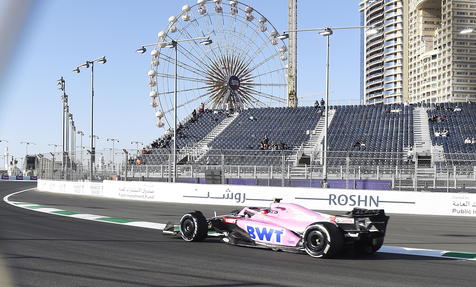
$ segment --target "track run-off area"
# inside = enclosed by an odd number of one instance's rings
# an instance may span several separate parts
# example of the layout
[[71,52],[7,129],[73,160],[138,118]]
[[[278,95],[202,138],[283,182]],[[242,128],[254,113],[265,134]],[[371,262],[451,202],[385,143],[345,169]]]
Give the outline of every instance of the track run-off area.
[[462,286],[474,286],[476,281],[476,218],[391,214],[384,246],[377,254],[366,257],[356,257],[347,253],[336,259],[316,259],[304,254],[297,254],[227,245],[214,238],[198,243],[188,243],[176,238],[164,235],[160,230],[167,221],[177,223],[183,214],[193,210],[200,210],[207,216],[228,212],[236,207],[143,202],[57,194],[35,191],[36,183],[0,182],[0,194],[2,198],[0,212],[0,286],[231,286]]

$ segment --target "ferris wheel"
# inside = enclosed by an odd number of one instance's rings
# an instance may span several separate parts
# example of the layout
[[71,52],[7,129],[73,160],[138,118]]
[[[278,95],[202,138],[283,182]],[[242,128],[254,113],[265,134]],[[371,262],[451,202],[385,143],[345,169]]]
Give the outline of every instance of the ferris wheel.
[[[194,6],[184,5],[180,14],[169,17],[167,27],[158,33],[158,40],[151,53],[151,66],[148,73],[150,90],[151,105],[154,109],[157,120],[157,127],[173,128],[174,96],[177,92],[177,112],[181,118],[187,116],[195,109],[202,107],[206,109],[227,109],[238,110],[255,107],[287,106],[287,71],[288,49],[284,42],[278,38],[279,34],[274,26],[260,13],[252,7],[237,1],[205,0],[198,0]],[[175,90],[175,80],[177,85]]]

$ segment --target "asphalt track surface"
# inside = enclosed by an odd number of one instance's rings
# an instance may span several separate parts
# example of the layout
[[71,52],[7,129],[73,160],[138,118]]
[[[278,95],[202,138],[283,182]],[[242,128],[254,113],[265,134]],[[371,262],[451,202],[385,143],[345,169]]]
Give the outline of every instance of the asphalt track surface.
[[[319,260],[305,255],[231,246],[213,239],[198,243],[187,243],[181,240],[163,235],[156,230],[75,219],[36,212],[8,205],[2,201],[0,205],[0,246],[1,258],[11,276],[14,286],[223,286],[476,286],[476,263],[472,261],[456,260],[404,255],[379,253],[368,257],[356,257],[347,254],[337,259]],[[476,248],[476,220],[472,218],[391,215],[386,241],[387,245],[474,252]],[[202,210],[207,215],[229,211],[231,207],[216,207],[197,205],[147,203],[136,201],[110,200],[87,197],[60,195],[30,191],[14,196],[10,200],[30,202],[68,210],[109,216],[158,222],[177,221],[183,213],[197,209]],[[10,182],[0,182],[0,195],[2,196],[33,186],[29,184]]]

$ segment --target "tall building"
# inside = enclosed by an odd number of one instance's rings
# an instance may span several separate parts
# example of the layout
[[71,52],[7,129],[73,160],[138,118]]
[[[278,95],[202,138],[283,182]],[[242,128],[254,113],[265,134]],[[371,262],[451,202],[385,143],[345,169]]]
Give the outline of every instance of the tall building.
[[367,104],[390,103],[399,103],[403,102],[404,91],[406,88],[406,79],[404,76],[406,72],[406,61],[404,60],[407,52],[406,46],[405,33],[406,26],[404,23],[408,0],[364,0],[360,2],[361,20],[362,25],[370,27],[374,27],[378,29],[378,33],[369,35],[363,31],[362,38],[363,43],[362,64],[362,93],[361,97],[362,102]]
[[363,35],[362,72],[362,102],[367,104],[405,102],[415,103],[420,102],[432,103],[437,102],[454,102],[471,100],[476,102],[476,30],[476,6],[476,0],[361,0],[360,5],[362,25],[382,27],[381,32],[371,36]]
[[476,28],[476,0],[410,0],[409,15],[409,88],[408,101],[412,103],[421,102],[433,103],[438,102],[455,102],[471,100],[476,101],[476,32],[471,32],[470,28]]

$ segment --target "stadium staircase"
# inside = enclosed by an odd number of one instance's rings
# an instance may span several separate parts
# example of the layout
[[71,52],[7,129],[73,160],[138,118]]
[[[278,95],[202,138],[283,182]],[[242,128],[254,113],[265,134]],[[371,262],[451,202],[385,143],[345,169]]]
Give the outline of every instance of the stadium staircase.
[[[312,164],[316,159],[321,163],[322,159],[323,141],[325,134],[325,118],[324,113],[321,117],[315,127],[310,133],[310,137],[299,149],[296,154],[289,157],[288,162],[292,162],[291,176],[298,177],[305,177],[305,172],[306,166]],[[335,109],[329,109],[328,114],[328,126],[330,126],[335,113]]]
[[239,115],[239,113],[235,113],[222,120],[220,124],[219,124],[207,135],[199,141],[186,151],[184,149],[184,158],[187,157],[189,161],[193,161],[197,162],[207,153],[209,149],[208,144],[211,142],[229,126]]
[[[316,138],[311,138],[308,143],[310,144],[309,149],[308,151],[311,157],[311,162],[314,162],[316,160],[321,164],[322,164],[323,148],[323,142],[325,134],[324,129],[325,131],[325,117],[322,117],[319,122],[316,128]],[[328,126],[330,127],[331,124],[335,114],[335,110],[334,109],[330,109],[328,113]]]
[[418,161],[418,165],[427,166],[431,165],[432,142],[430,133],[430,129],[428,119],[427,108],[423,107],[417,107],[413,110],[414,126],[414,149]]

